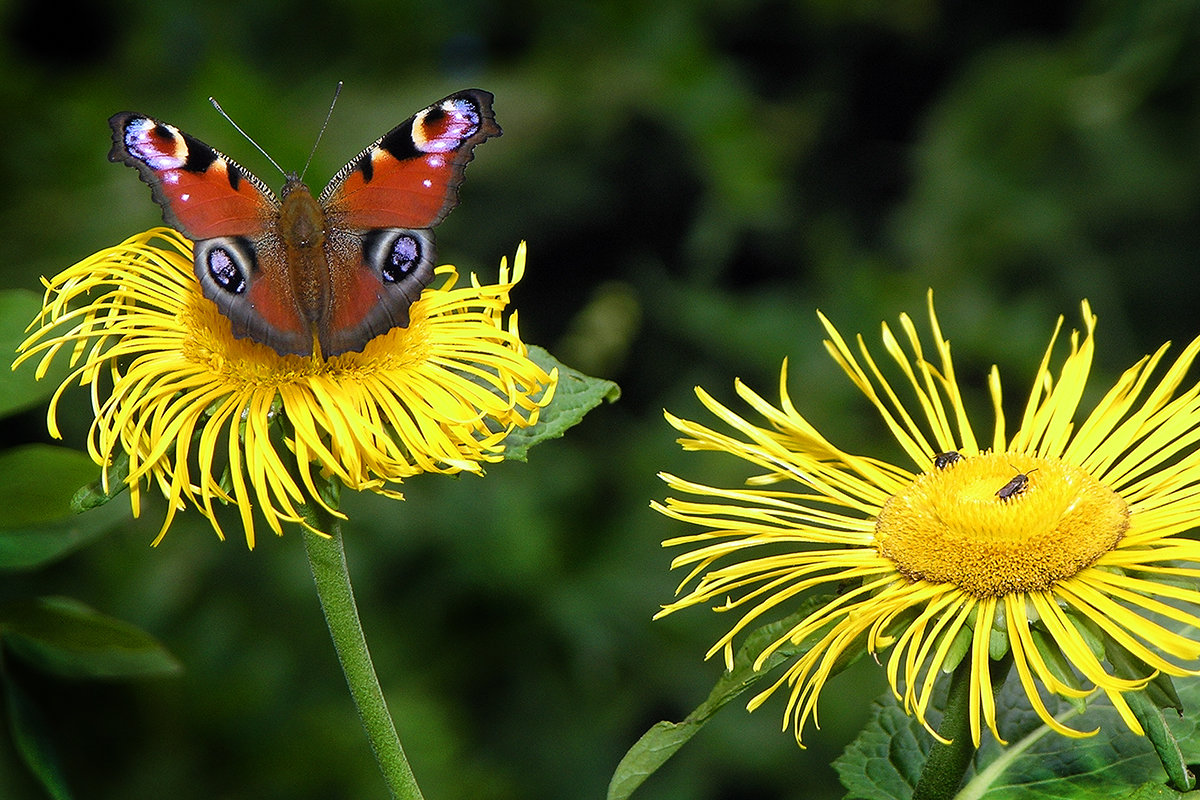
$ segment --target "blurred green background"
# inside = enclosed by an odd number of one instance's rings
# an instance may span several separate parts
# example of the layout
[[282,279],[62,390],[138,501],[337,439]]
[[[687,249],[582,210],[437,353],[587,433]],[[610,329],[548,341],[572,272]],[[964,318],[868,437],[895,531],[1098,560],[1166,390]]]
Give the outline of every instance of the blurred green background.
[[[406,484],[406,504],[348,496],[347,547],[368,639],[415,771],[428,798],[601,798],[619,757],[653,721],[681,718],[704,697],[721,667],[700,657],[729,622],[701,609],[650,622],[679,580],[659,542],[682,529],[646,508],[663,493],[657,470],[733,486],[747,473],[730,458],[680,453],[661,410],[708,421],[691,392],[697,383],[732,403],[735,376],[771,397],[786,356],[796,405],[843,448],[900,459],[885,430],[825,355],[814,310],[877,343],[879,320],[922,311],[931,286],[980,430],[991,431],[983,378],[998,362],[1013,409],[1021,403],[1057,315],[1079,328],[1079,301],[1087,296],[1100,316],[1097,390],[1146,351],[1196,336],[1200,244],[1200,17],[1195,0],[935,3],[919,0],[643,2],[207,2],[99,0],[71,9],[39,0],[0,3],[0,91],[7,121],[0,156],[0,286],[25,287],[161,219],[134,171],[108,163],[108,115],[127,108],[165,119],[224,151],[277,187],[282,178],[206,104],[210,94],[287,169],[304,164],[337,79],[347,85],[307,177],[316,187],[371,140],[431,101],[470,85],[492,90],[504,136],[478,149],[458,208],[438,230],[440,259],[493,279],[500,257],[529,241],[529,272],[516,294],[523,335],[579,369],[620,382],[625,396],[522,464],[500,464],[484,479],[419,478]],[[220,543],[197,514],[183,515],[157,550],[149,547],[163,512],[161,501],[108,537],[49,569],[3,576],[0,599],[66,593],[156,634],[187,666],[180,678],[138,683],[30,683],[54,713],[55,735],[77,795],[86,798],[372,798],[385,796],[323,625],[298,534]],[[840,798],[830,762],[864,721],[867,701],[883,690],[882,672],[867,660],[830,687],[803,752],[780,730],[781,699],[750,716],[734,703],[640,791],[646,799]],[[45,440],[44,408],[5,421],[5,445]],[[82,449],[91,413],[82,394],[65,405],[66,443]],[[0,796],[41,796],[9,756],[0,757]]]

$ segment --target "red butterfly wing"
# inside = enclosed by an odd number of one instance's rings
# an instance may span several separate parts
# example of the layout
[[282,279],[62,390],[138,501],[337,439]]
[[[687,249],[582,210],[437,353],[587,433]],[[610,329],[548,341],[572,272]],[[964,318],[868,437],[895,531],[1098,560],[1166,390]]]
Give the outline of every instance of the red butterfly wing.
[[247,236],[261,233],[278,212],[278,202],[272,192],[259,180],[219,152],[170,125],[139,114],[124,112],[110,118],[113,135],[113,146],[109,154],[110,160],[123,162],[138,169],[142,180],[151,186],[154,198],[162,207],[164,220],[193,240],[203,240],[220,236]]
[[457,190],[463,179],[466,165],[472,159],[474,147],[489,138],[502,134],[492,111],[493,94],[474,89],[458,92],[426,108],[373,143],[335,175],[318,199],[325,211],[331,227],[349,230],[384,228],[424,229],[434,226],[458,203]]

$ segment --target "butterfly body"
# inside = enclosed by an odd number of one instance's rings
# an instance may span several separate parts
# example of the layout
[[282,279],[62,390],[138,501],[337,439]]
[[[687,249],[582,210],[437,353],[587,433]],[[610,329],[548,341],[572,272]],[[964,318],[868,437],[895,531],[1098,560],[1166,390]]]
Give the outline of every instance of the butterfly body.
[[288,175],[279,199],[264,183],[223,154],[174,127],[145,116],[127,112],[112,116],[113,147],[109,158],[137,168],[163,210],[164,220],[195,242],[195,271],[204,293],[230,319],[234,334],[266,344],[281,354],[311,355],[315,345],[325,357],[362,349],[371,338],[409,323],[408,309],[433,278],[434,244],[432,229],[457,203],[457,190],[476,144],[501,133],[491,110],[492,96],[480,90],[465,90],[428,107],[365,149],[336,174],[316,198],[296,174]]

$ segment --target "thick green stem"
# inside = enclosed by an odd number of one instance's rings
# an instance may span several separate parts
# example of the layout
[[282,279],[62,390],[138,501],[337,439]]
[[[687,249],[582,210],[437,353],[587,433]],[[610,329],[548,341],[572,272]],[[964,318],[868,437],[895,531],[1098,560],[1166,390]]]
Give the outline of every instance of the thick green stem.
[[404,753],[375,672],[362,629],[348,571],[339,524],[314,502],[305,509],[313,526],[330,533],[329,539],[305,530],[303,534],[306,551],[325,617],[351,693],[370,743],[392,796],[401,800],[422,800],[422,795]]
[[934,743],[912,796],[912,800],[947,800],[957,793],[975,751],[970,732],[969,710],[971,689],[971,658],[963,658],[951,676],[946,705],[939,733],[943,738],[950,740],[950,744]]

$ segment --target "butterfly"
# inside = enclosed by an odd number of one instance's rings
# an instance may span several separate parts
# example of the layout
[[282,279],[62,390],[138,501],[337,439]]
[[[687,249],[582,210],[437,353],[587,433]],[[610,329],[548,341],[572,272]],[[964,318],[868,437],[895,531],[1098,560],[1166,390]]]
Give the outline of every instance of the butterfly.
[[476,145],[501,133],[492,110],[493,94],[476,89],[457,92],[415,114],[366,148],[335,174],[316,198],[296,173],[288,173],[279,199],[261,180],[223,154],[173,126],[138,113],[120,112],[109,119],[114,140],[108,159],[135,167],[162,208],[164,221],[194,242],[194,268],[203,292],[231,322],[234,335],[267,345],[280,354],[312,355],[315,342],[324,357],[360,350],[374,337],[409,324],[409,308],[433,278],[435,250],[432,230],[458,203],[458,190]]

